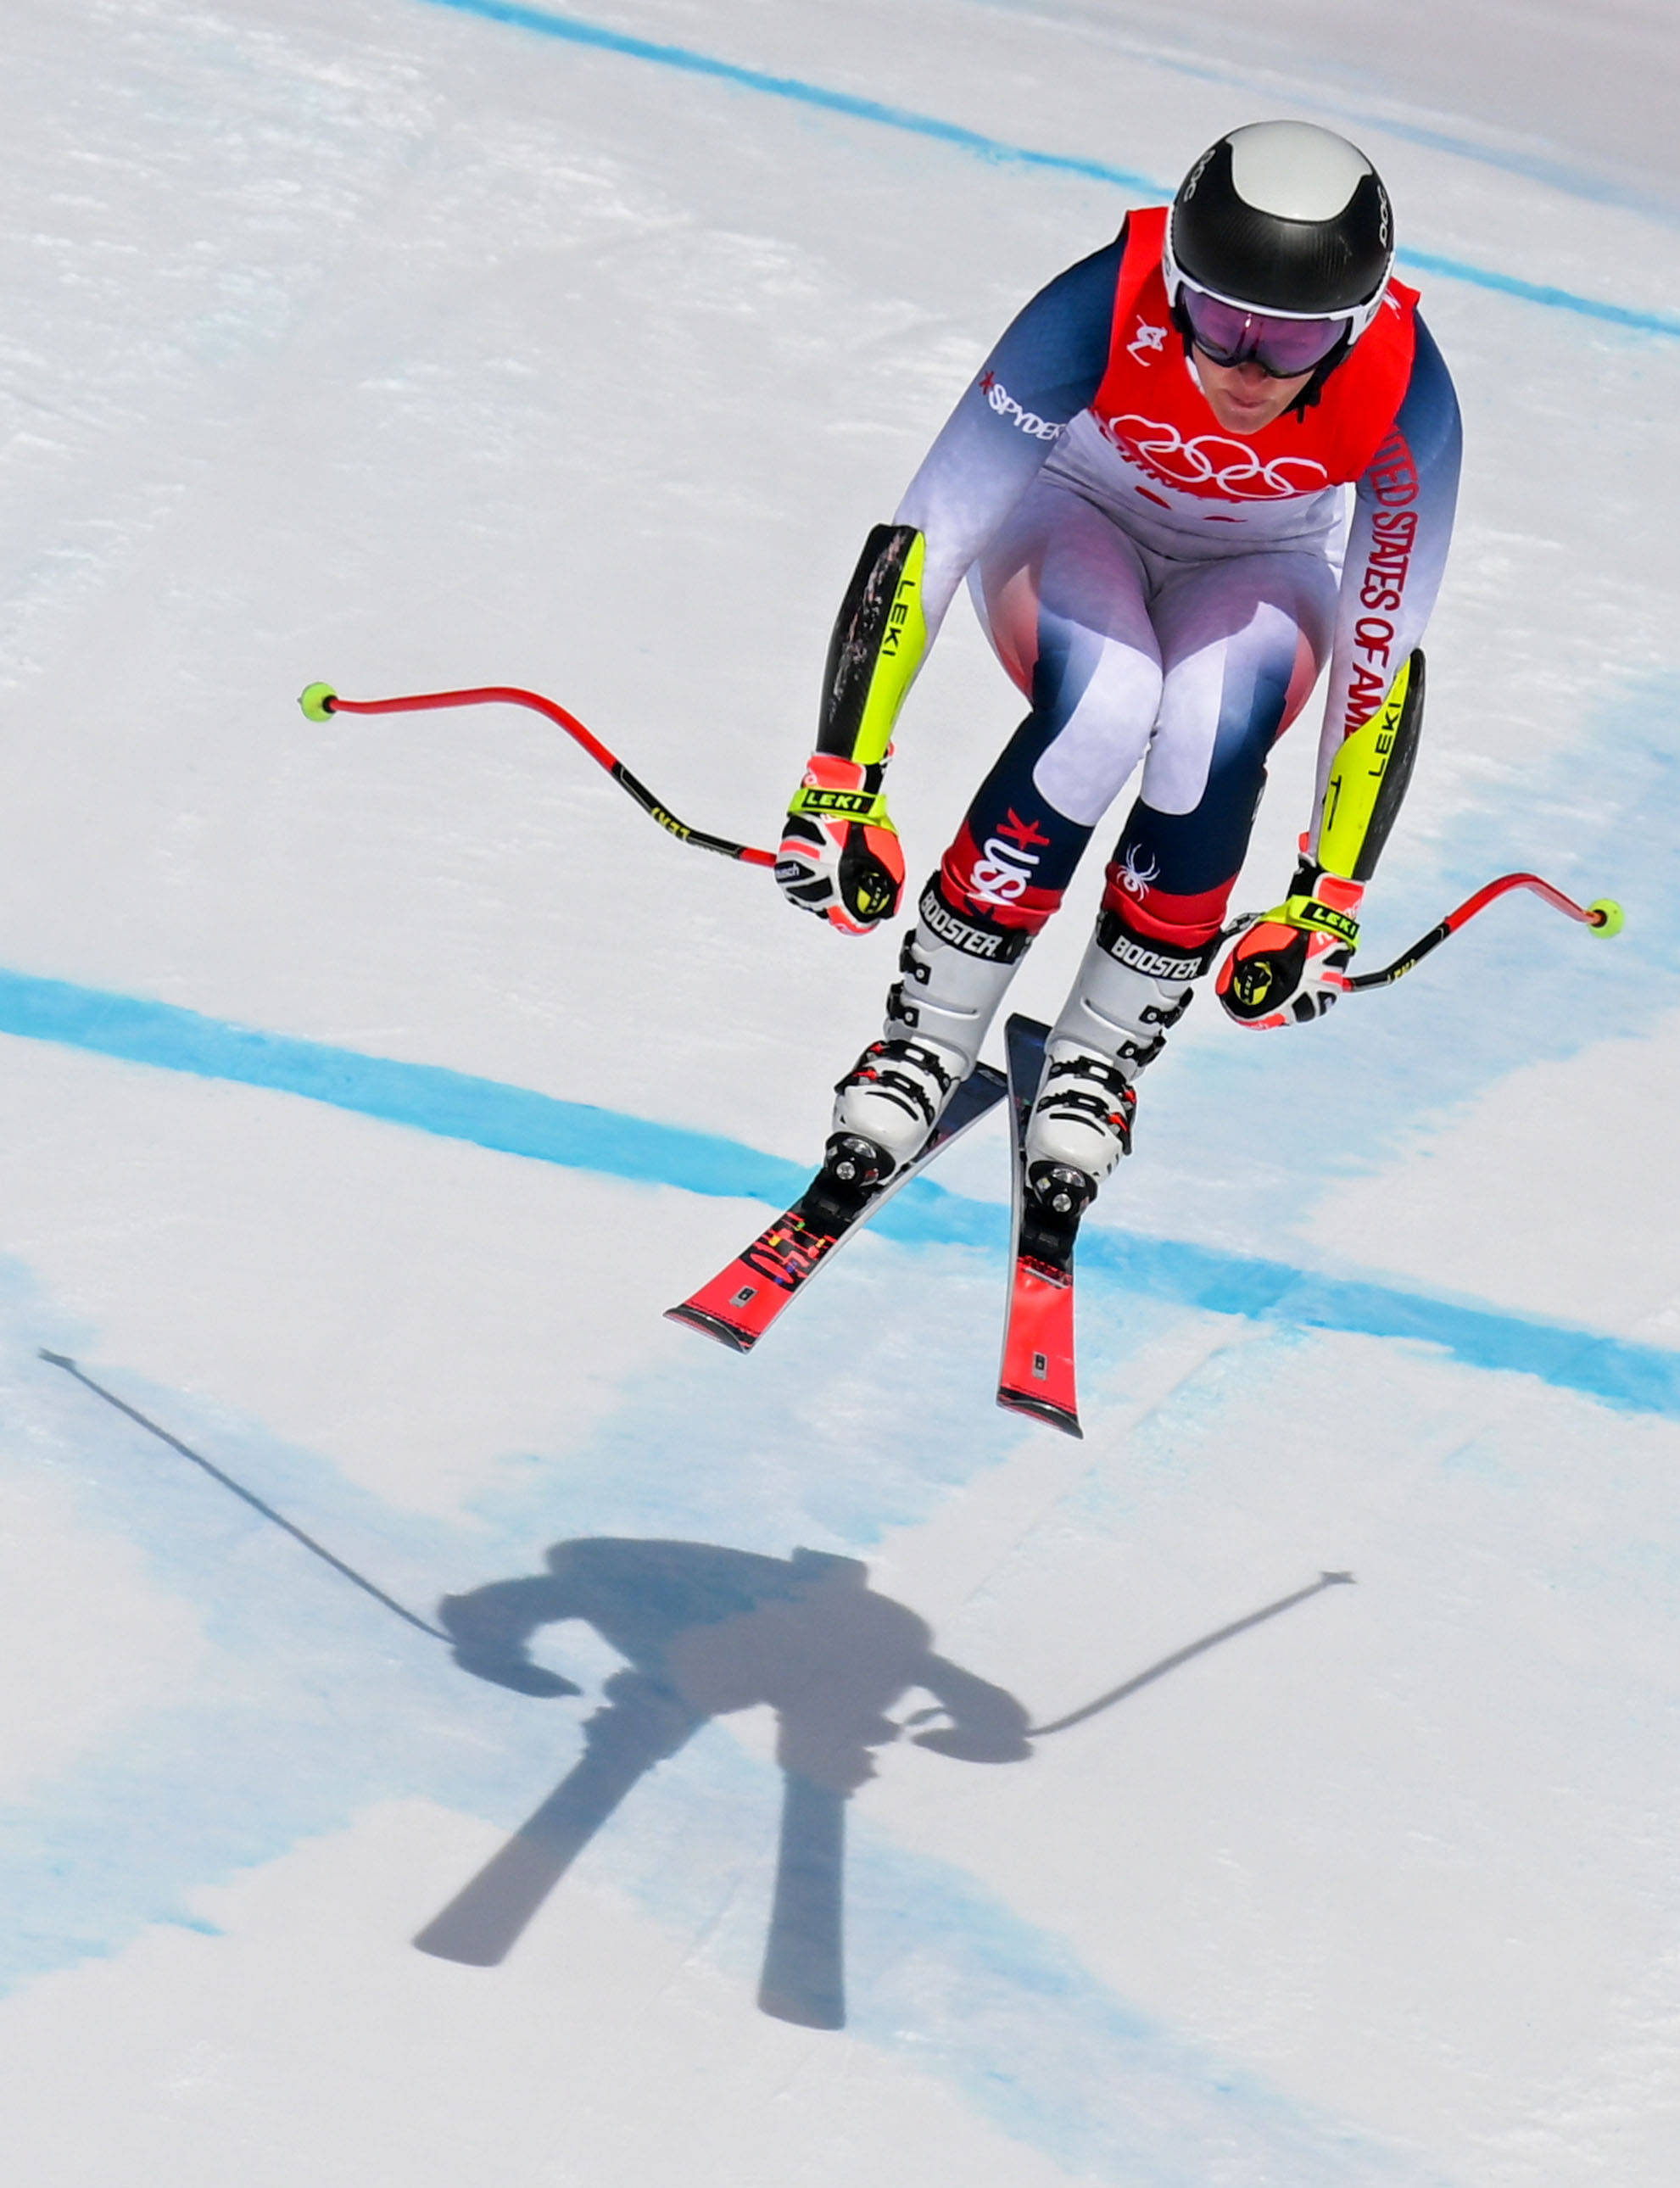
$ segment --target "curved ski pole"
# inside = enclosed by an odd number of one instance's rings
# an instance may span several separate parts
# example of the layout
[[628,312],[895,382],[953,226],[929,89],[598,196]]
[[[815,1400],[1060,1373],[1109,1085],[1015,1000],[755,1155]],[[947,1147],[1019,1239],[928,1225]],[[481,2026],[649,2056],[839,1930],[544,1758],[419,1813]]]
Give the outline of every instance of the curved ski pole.
[[1497,898],[1517,888],[1527,888],[1567,916],[1607,938],[1620,932],[1625,921],[1621,906],[1612,899],[1598,899],[1583,907],[1538,876],[1518,872],[1498,877],[1474,893],[1399,957],[1380,970],[1351,978],[1347,985],[1351,993],[1391,984],[1409,972],[1423,958]]
[[773,868],[776,854],[692,828],[676,817],[583,724],[558,703],[538,693],[516,687],[493,686],[361,701],[345,700],[327,683],[313,683],[300,695],[299,704],[307,719],[324,723],[336,713],[375,714],[499,703],[521,705],[544,715],[569,735],[664,830],[684,843],[746,864]]

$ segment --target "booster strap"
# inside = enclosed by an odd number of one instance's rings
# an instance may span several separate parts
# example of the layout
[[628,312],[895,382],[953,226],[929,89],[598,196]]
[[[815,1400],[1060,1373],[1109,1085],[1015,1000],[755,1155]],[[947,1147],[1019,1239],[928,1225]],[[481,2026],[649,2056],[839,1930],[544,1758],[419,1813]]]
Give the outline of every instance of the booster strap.
[[1132,926],[1118,910],[1107,906],[1099,913],[1095,936],[1097,945],[1114,961],[1154,979],[1192,981],[1207,973],[1229,937],[1221,931],[1200,945],[1186,946],[1144,934]]
[[[1005,928],[955,911],[944,898],[937,871],[927,883],[917,906],[919,918],[934,937],[971,957],[997,964],[1012,964],[1018,961],[1034,940],[1034,931],[1025,928]],[[906,937],[899,969],[908,973],[914,929]]]

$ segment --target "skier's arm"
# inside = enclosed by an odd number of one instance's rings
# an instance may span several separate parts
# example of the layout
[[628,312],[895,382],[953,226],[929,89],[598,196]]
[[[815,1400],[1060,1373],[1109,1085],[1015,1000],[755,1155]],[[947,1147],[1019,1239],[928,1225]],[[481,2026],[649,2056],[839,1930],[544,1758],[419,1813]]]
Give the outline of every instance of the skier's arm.
[[1362,896],[1400,808],[1412,771],[1423,720],[1423,657],[1418,645],[1438,591],[1452,528],[1463,437],[1456,393],[1438,350],[1419,319],[1412,375],[1392,431],[1358,482],[1344,568],[1324,727],[1320,747],[1313,826],[1301,839],[1299,862],[1287,899],[1244,933],[1219,973],[1217,989],[1226,1012],[1243,1024],[1265,1028],[1316,1019],[1346,990]]
[[1344,567],[1309,850],[1326,869],[1361,883],[1370,877],[1402,796],[1421,721],[1421,691],[1412,694],[1406,737],[1388,744],[1406,698],[1408,670],[1437,596],[1452,533],[1459,476],[1463,431],[1455,391],[1439,352],[1420,319],[1411,379],[1391,432],[1359,482]]
[[573,1682],[532,1662],[527,1650],[531,1637],[544,1625],[568,1614],[556,1604],[555,1581],[546,1576],[488,1584],[465,1595],[443,1597],[437,1615],[453,1642],[454,1660],[466,1671],[520,1692],[545,1697],[578,1694],[581,1690]]
[[904,865],[881,786],[898,712],[967,569],[1029,487],[1067,423],[1091,401],[1105,369],[1121,239],[1059,276],[1024,308],[996,345],[919,468],[892,522],[872,529],[842,604],[828,650],[815,751],[791,805],[776,875],[790,899],[848,932],[865,933],[896,909]]
[[1021,499],[1068,425],[1094,400],[1106,367],[1111,337],[1116,282],[1127,236],[1125,228],[1114,242],[1068,269],[1033,298],[1002,336],[959,402],[905,491],[894,521],[920,531],[926,544],[921,610],[930,645],[967,572]]

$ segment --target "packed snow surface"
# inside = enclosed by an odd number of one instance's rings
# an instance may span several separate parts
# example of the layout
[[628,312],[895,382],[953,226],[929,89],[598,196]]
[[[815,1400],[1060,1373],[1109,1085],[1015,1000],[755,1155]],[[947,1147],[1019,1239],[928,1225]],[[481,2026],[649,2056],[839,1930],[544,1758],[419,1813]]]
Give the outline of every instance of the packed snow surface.
[[[13,0],[0,99],[0,1620],[14,1668],[0,1703],[8,1900],[0,2067],[8,2177],[57,2188],[1667,2188],[1680,2145],[1680,958],[1675,741],[1680,336],[1672,12],[1658,0],[1607,6],[1159,8],[1071,0],[617,0],[597,14],[474,0]],[[506,708],[303,721],[295,694],[319,677],[351,698],[499,683],[551,692],[695,826],[770,842],[810,736],[828,624],[856,554],[1006,319],[1230,126],[1276,112],[1345,128],[1379,165],[1468,420],[1462,523],[1434,629],[1424,754],[1366,918],[1379,962],[1495,872],[1523,868],[1628,911],[1610,943],[1516,895],[1409,977],[1307,1030],[1256,1039],[1194,1012],[1144,1086],[1136,1155],[1091,1219],[1081,1295],[1082,1445],[995,1410],[1005,1155],[984,1129],[840,1261],[750,1361],[659,1318],[747,1239],[817,1152],[833,1078],[874,1029],[896,942],[849,943],[785,911],[768,878],[662,836],[556,729]],[[959,612],[905,712],[893,787],[913,872],[930,863],[1014,718],[1014,695]],[[517,1693],[451,1661],[439,1601],[519,1580],[554,1693]],[[1311,730],[1283,747],[1239,901],[1276,899],[1311,795]],[[1097,860],[1021,978],[1021,1005],[1054,1011],[1095,902]]]

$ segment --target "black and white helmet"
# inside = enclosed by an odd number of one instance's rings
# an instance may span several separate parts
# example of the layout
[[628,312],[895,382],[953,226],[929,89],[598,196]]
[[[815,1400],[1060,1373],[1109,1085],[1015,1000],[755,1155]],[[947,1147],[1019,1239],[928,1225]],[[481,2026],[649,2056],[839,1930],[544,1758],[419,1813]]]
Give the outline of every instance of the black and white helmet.
[[1281,120],[1244,126],[1220,138],[1192,166],[1177,193],[1169,217],[1163,264],[1169,298],[1176,313],[1184,285],[1250,313],[1283,319],[1340,320],[1346,326],[1339,356],[1367,330],[1380,306],[1393,258],[1392,217],[1388,194],[1370,161],[1346,139],[1316,125]]

